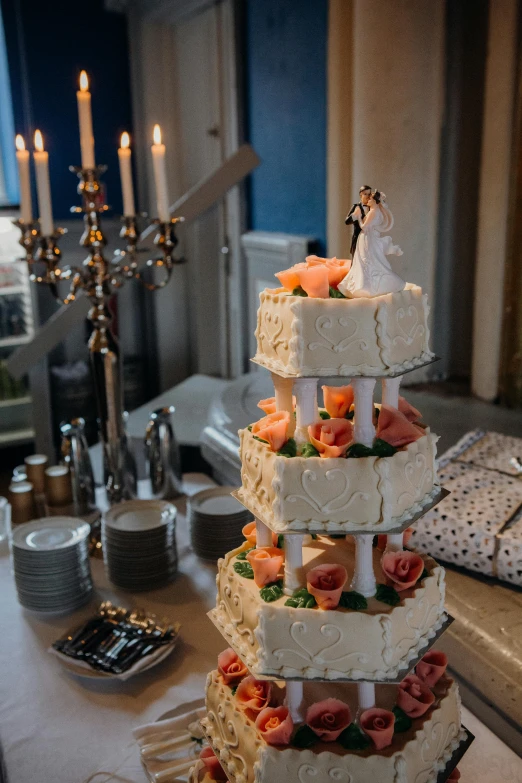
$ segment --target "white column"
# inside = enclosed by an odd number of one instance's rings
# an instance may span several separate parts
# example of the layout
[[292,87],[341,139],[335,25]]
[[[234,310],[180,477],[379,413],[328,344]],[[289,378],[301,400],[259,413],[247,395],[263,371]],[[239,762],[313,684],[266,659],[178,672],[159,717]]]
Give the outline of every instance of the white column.
[[382,403],[397,409],[399,400],[399,389],[402,378],[402,375],[394,378],[384,378],[382,381]]
[[398,551],[402,551],[403,547],[403,533],[400,534],[388,535],[386,545],[385,552]]
[[354,443],[360,443],[371,448],[375,435],[375,428],[373,424],[373,415],[374,409],[373,396],[376,380],[372,378],[352,378],[352,386],[354,390],[354,406],[355,410],[354,421]]
[[351,585],[352,589],[366,597],[370,597],[376,594],[376,582],[373,567],[373,536],[364,534],[355,536],[356,550],[356,556],[355,571]]
[[288,411],[290,414],[290,433],[293,435],[296,426],[293,408],[293,379],[281,377],[275,373],[271,373],[272,380],[274,385],[276,407],[276,411]]
[[375,687],[374,683],[362,682],[357,685],[358,693],[359,710],[362,712],[375,706]]
[[297,590],[306,586],[306,578],[303,565],[303,554],[302,552],[305,536],[300,534],[285,535],[285,542],[284,546],[285,554],[284,583],[284,594],[291,595]]
[[294,723],[300,723],[303,719],[303,681],[292,681],[288,680],[286,683],[286,705],[288,708],[291,716]]
[[268,526],[261,521],[256,518],[256,548],[271,547],[272,545],[272,532]]
[[298,446],[308,441],[308,426],[319,419],[317,400],[317,378],[300,378],[294,380],[294,385],[296,400],[296,429],[295,436]]

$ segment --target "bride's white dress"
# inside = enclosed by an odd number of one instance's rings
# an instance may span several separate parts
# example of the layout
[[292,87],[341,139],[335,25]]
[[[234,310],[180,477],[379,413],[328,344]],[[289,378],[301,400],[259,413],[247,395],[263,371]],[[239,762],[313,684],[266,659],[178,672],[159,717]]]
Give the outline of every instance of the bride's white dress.
[[362,229],[358,239],[350,271],[337,287],[347,298],[364,297],[372,297],[388,293],[398,292],[404,289],[406,283],[398,275],[394,273],[386,255],[403,255],[399,246],[393,245],[391,236],[380,236],[380,229],[388,230],[393,224],[390,212],[387,219],[381,210],[374,207],[370,211],[362,225]]

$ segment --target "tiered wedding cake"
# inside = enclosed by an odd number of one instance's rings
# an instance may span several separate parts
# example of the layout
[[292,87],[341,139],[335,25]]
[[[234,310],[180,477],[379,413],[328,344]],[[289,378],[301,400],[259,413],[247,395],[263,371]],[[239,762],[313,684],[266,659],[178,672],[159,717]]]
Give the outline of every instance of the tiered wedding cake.
[[[468,735],[461,726],[458,688],[446,671],[446,655],[429,648],[450,621],[444,611],[444,570],[434,560],[408,549],[409,525],[442,497],[435,466],[436,436],[421,421],[421,414],[399,395],[400,374],[434,359],[428,345],[426,297],[417,286],[406,284],[403,290],[374,296],[346,298],[338,287],[349,271],[350,262],[314,258],[278,275],[284,287],[262,292],[258,317],[256,362],[271,370],[276,396],[259,402],[265,416],[241,432],[242,485],[236,496],[256,517],[244,530],[245,543],[218,562],[217,606],[209,615],[230,646],[219,656],[217,669],[208,675],[203,727],[210,744],[192,774],[192,781],[229,780],[236,783],[426,783],[459,778],[453,767]],[[317,407],[317,377],[345,376],[346,386],[322,386],[324,407]],[[382,405],[376,405],[373,398],[377,379],[382,383]]]

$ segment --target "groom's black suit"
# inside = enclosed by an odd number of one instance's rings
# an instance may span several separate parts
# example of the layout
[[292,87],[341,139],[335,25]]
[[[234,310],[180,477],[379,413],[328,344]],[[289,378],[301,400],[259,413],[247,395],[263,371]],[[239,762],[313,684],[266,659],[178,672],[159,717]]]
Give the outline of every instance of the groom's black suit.
[[353,205],[348,215],[345,220],[345,225],[353,225],[353,233],[350,251],[353,259],[355,251],[358,237],[362,229],[361,228],[360,224],[356,218],[354,220],[353,214],[357,207],[359,207],[361,211],[362,216],[364,217],[370,209],[360,202]]

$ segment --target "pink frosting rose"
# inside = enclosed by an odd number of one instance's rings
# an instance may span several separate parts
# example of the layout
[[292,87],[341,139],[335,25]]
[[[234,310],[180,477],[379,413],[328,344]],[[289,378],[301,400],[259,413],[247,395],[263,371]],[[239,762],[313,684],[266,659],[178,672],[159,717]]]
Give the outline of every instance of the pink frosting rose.
[[205,746],[200,753],[200,759],[204,762],[206,769],[212,780],[217,781],[228,781],[228,779],[225,772],[213,750],[210,746]]
[[[270,397],[263,400],[260,400],[257,407],[258,407],[267,415],[277,412],[276,407],[276,400],[275,395],[274,397]],[[296,397],[294,395],[292,398],[293,404],[293,408],[295,411],[296,403]]]
[[[408,544],[414,531],[414,527],[409,527],[404,531],[403,536],[403,545],[405,548]],[[388,535],[380,534],[378,537],[378,541],[377,548],[383,551],[386,549]]]
[[332,418],[330,419],[315,423],[308,427],[308,431],[311,442],[318,452],[320,457],[325,458],[330,458],[343,457],[353,440],[353,425],[351,421],[341,418]]
[[415,675],[407,675],[399,685],[399,689],[397,699],[397,705],[411,718],[417,718],[423,715],[435,701],[435,697],[431,690]]
[[415,668],[415,672],[419,679],[423,681],[429,688],[433,687],[445,673],[448,663],[447,656],[441,651],[433,649],[426,653],[419,662]]
[[293,722],[287,707],[283,706],[277,707],[268,707],[262,710],[258,715],[256,719],[255,724],[267,744],[272,745],[288,745],[293,732]]
[[398,593],[414,586],[420,577],[424,569],[424,561],[418,554],[408,551],[386,552],[381,559],[381,566],[383,571],[395,589]]
[[289,438],[290,412],[282,411],[267,415],[252,425],[251,433],[264,440],[267,441],[272,451],[276,452],[279,451]]
[[334,609],[338,606],[341,596],[343,588],[347,580],[347,571],[343,566],[335,564],[323,564],[315,567],[306,573],[308,592],[315,598],[320,608],[325,610]]
[[237,684],[242,678],[248,674],[246,666],[232,648],[228,648],[219,654],[218,659],[218,669],[222,677],[225,684]]
[[384,709],[373,707],[363,712],[360,717],[360,725],[362,729],[371,739],[376,749],[380,750],[390,745],[393,737],[395,718],[393,712]]
[[308,709],[306,715],[306,723],[323,742],[332,742],[336,740],[344,729],[351,723],[351,713],[349,707],[343,702],[335,698],[329,698],[311,705]]
[[[258,545],[257,544],[257,534],[256,521],[254,520],[242,528],[242,533],[245,538],[248,542],[254,546]],[[274,547],[277,546],[278,541],[278,537],[276,533],[272,532],[272,543]]]
[[310,298],[329,298],[329,289],[328,270],[325,265],[313,265],[305,268],[297,270],[300,285]]
[[274,547],[267,547],[265,548],[257,548],[249,552],[246,556],[247,560],[252,567],[254,574],[254,582],[260,588],[277,581],[278,575],[284,560],[284,550]]
[[388,405],[381,405],[376,432],[377,437],[385,441],[396,448],[400,448],[414,442],[425,434],[424,430],[420,427],[408,421],[405,415],[398,410]]
[[269,681],[258,681],[254,676],[249,675],[239,683],[236,693],[236,698],[239,704],[243,709],[251,711],[255,713],[259,713],[269,705],[272,691],[272,687]]
[[349,411],[354,401],[354,391],[350,383],[348,385],[336,387],[322,386],[324,402],[324,406],[326,410],[332,418],[344,418]]
[[412,422],[416,422],[422,418],[422,414],[403,397],[399,396],[398,410],[406,417],[408,421]]

